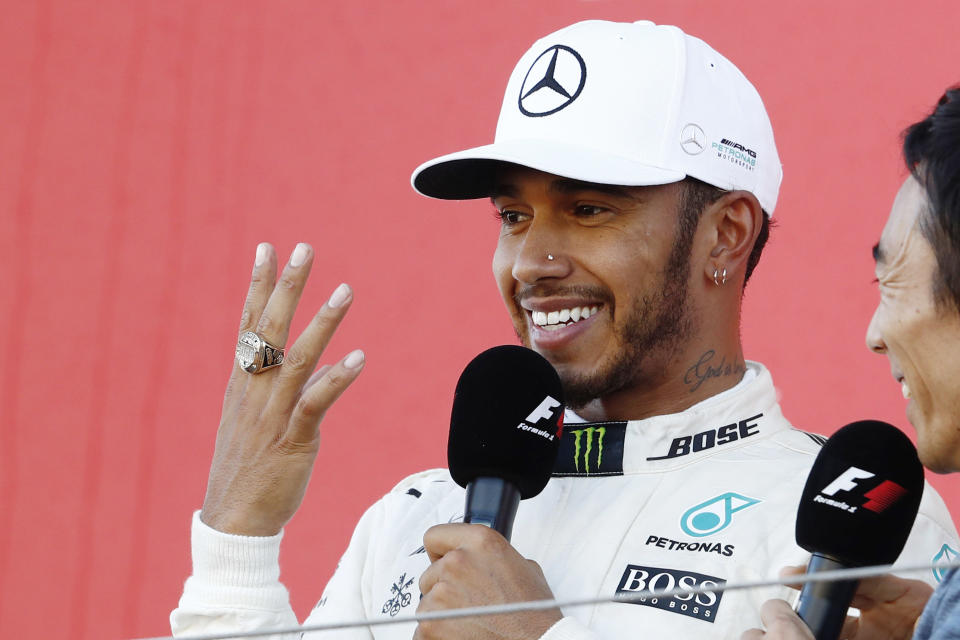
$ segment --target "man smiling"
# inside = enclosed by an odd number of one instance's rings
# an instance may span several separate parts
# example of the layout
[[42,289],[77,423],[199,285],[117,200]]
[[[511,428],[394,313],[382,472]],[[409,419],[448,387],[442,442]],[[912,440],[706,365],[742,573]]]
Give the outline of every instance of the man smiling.
[[[933,186],[924,186],[925,176],[919,168],[917,176],[909,176],[899,190],[879,242],[873,249],[880,300],[867,331],[867,345],[872,351],[888,356],[893,377],[901,386],[904,397],[909,400],[906,410],[908,421],[917,427],[918,453],[926,468],[942,473],[960,470],[960,397],[955,392],[958,382],[951,365],[960,357],[960,339],[960,314],[951,312],[960,309],[955,250],[950,232],[955,223],[946,211],[939,220],[929,211],[940,211],[934,207],[951,207],[952,202],[930,202],[958,196],[952,193],[938,194]],[[936,176],[942,182],[960,180],[960,175]]]
[[[960,395],[957,384],[960,355],[960,88],[945,92],[931,115],[907,129],[903,147],[904,161],[910,173],[898,191],[879,241],[873,248],[880,299],[866,333],[867,347],[888,358],[893,376],[909,401],[905,413],[916,430],[918,455],[924,466],[939,473],[960,472]],[[859,618],[849,618],[841,637],[862,640],[950,639],[960,636],[960,584],[956,570],[950,571],[930,601],[930,589],[924,583],[887,576],[862,581],[852,604],[862,610]],[[751,629],[742,635],[743,640],[809,640],[814,636],[783,600],[773,600],[763,604],[763,621],[769,630]]]
[[[677,411],[736,382],[745,370],[737,344],[701,325],[688,289],[694,239],[704,201],[690,193],[715,193],[718,209],[728,202],[713,188],[694,180],[646,187],[616,187],[582,182],[516,166],[501,171],[493,202],[502,220],[501,237],[494,258],[494,271],[522,342],[548,358],[562,378],[567,401],[582,417],[595,420],[629,416],[635,418]],[[733,260],[741,260],[753,241],[749,207],[744,194],[738,196],[745,201],[737,212],[744,236],[739,255],[723,254],[728,279],[733,280]],[[718,365],[717,380],[704,386],[713,365]],[[590,310],[586,317],[575,318],[579,310]],[[722,345],[720,357],[709,347]],[[677,367],[687,368],[680,376]],[[725,366],[727,357],[735,364]]]
[[[494,259],[494,272],[523,343],[548,357],[561,376],[568,403],[584,417],[605,419],[607,414],[644,417],[635,406],[637,385],[656,386],[656,378],[688,343],[694,327],[686,297],[692,234],[678,236],[675,217],[659,214],[677,208],[681,185],[613,188],[570,180],[538,171],[518,167],[503,170],[493,202],[502,220],[502,233]],[[606,406],[589,407],[602,397]]]
[[[442,469],[407,478],[366,513],[308,623],[363,619],[537,599],[598,597],[758,578],[772,566],[806,561],[806,554],[794,544],[791,524],[807,471],[823,439],[794,430],[781,414],[771,376],[762,365],[744,360],[739,326],[742,292],[766,241],[782,174],[771,127],[760,96],[738,69],[709,46],[674,27],[589,21],[572,25],[540,40],[520,59],[508,83],[494,143],[434,159],[415,170],[412,186],[427,196],[451,199],[491,198],[502,223],[492,271],[521,342],[545,356],[558,371],[570,407],[553,476],[542,493],[521,505],[510,542],[486,527],[462,524],[463,492]],[[359,351],[329,369],[311,374],[322,350],[353,297],[342,284],[276,368],[254,376],[237,366],[229,384],[206,499],[193,524],[194,573],[172,618],[175,633],[260,628],[296,622],[277,577],[280,531],[299,505],[316,453],[319,418],[361,370]],[[350,638],[546,638],[632,637],[640,627],[654,637],[729,637],[757,618],[761,601],[781,591],[771,590],[657,597],[624,604],[356,628],[341,633]],[[276,259],[270,246],[261,245],[241,325],[268,345],[283,345],[313,254],[305,244],[296,249],[275,288]],[[936,495],[928,491],[909,548],[915,559],[927,560],[944,544],[958,545],[950,519]]]

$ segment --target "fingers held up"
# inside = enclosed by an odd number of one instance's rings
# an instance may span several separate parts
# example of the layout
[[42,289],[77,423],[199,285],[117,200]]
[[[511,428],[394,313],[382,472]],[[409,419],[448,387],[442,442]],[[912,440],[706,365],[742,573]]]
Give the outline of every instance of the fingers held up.
[[[282,365],[251,375],[235,364],[225,396],[217,442],[201,517],[210,526],[226,532],[247,535],[275,535],[292,516],[302,501],[319,447],[319,421],[364,368],[365,354],[357,349],[336,363],[314,371],[320,358],[350,306],[354,294],[348,285],[340,284],[285,353]],[[251,282],[241,316],[241,330],[253,330],[265,341],[282,349],[288,340],[291,323],[311,269],[314,252],[305,242],[297,245],[277,279],[277,261],[273,247],[264,242],[258,246]]]

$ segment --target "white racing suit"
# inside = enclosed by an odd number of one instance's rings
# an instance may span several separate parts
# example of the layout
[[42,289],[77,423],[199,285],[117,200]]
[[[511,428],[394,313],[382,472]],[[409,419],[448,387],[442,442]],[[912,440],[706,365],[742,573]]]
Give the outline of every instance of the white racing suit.
[[[737,583],[775,577],[784,565],[805,565],[809,555],[794,543],[794,524],[800,493],[824,437],[794,430],[781,413],[771,378],[764,366],[750,362],[744,379],[731,389],[679,413],[626,422],[585,423],[568,413],[554,476],[540,495],[522,502],[513,527],[512,545],[524,556],[539,562],[556,599],[607,597],[643,590],[726,582]],[[422,545],[422,534],[433,524],[462,521],[464,492],[444,470],[431,470],[407,478],[365,512],[336,571],[305,624],[394,617],[415,612],[419,600],[418,579],[430,563]],[[296,626],[277,563],[281,536],[253,538],[223,534],[206,527],[195,514],[192,533],[193,570],[171,622],[175,635]],[[565,617],[544,634],[543,640],[635,638],[641,629],[643,638],[737,638],[747,628],[760,626],[759,606],[771,597],[791,598],[790,589],[772,587],[743,591],[651,598],[642,602],[577,606],[563,610]],[[957,553],[957,533],[941,498],[928,486],[900,564],[922,564]],[[414,622],[325,632],[314,637],[359,640],[410,640]],[[906,575],[936,584],[934,572]]]

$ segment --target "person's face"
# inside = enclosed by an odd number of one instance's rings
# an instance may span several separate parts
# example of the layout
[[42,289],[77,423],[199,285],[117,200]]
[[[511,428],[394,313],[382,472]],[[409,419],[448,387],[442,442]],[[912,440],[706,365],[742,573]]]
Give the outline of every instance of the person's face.
[[931,470],[943,472],[960,470],[960,315],[954,309],[935,305],[933,283],[937,268],[933,249],[920,230],[919,223],[928,205],[923,187],[911,176],[903,184],[897,195],[880,240],[874,250],[880,300],[867,331],[867,345],[873,351],[886,355],[889,360],[893,377],[902,385],[904,396],[909,399],[906,415],[917,432],[918,452],[922,463]]
[[575,407],[617,391],[652,384],[693,328],[686,297],[689,268],[690,241],[677,243],[678,203],[682,188],[678,183],[651,187],[619,187],[580,182],[516,166],[502,172],[492,201],[503,222],[492,269],[521,342],[544,356],[559,371],[568,404]]

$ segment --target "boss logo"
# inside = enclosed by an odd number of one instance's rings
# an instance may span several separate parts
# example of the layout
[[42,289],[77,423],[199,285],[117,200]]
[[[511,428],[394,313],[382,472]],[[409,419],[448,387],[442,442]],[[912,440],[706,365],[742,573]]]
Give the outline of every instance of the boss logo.
[[656,592],[664,592],[680,587],[692,588],[700,586],[713,587],[725,584],[725,580],[711,576],[688,571],[633,565],[627,565],[616,592],[617,595],[629,596],[644,591],[650,591],[653,595],[632,600],[631,604],[648,606],[714,623],[723,592],[681,594],[669,596],[658,596]]

